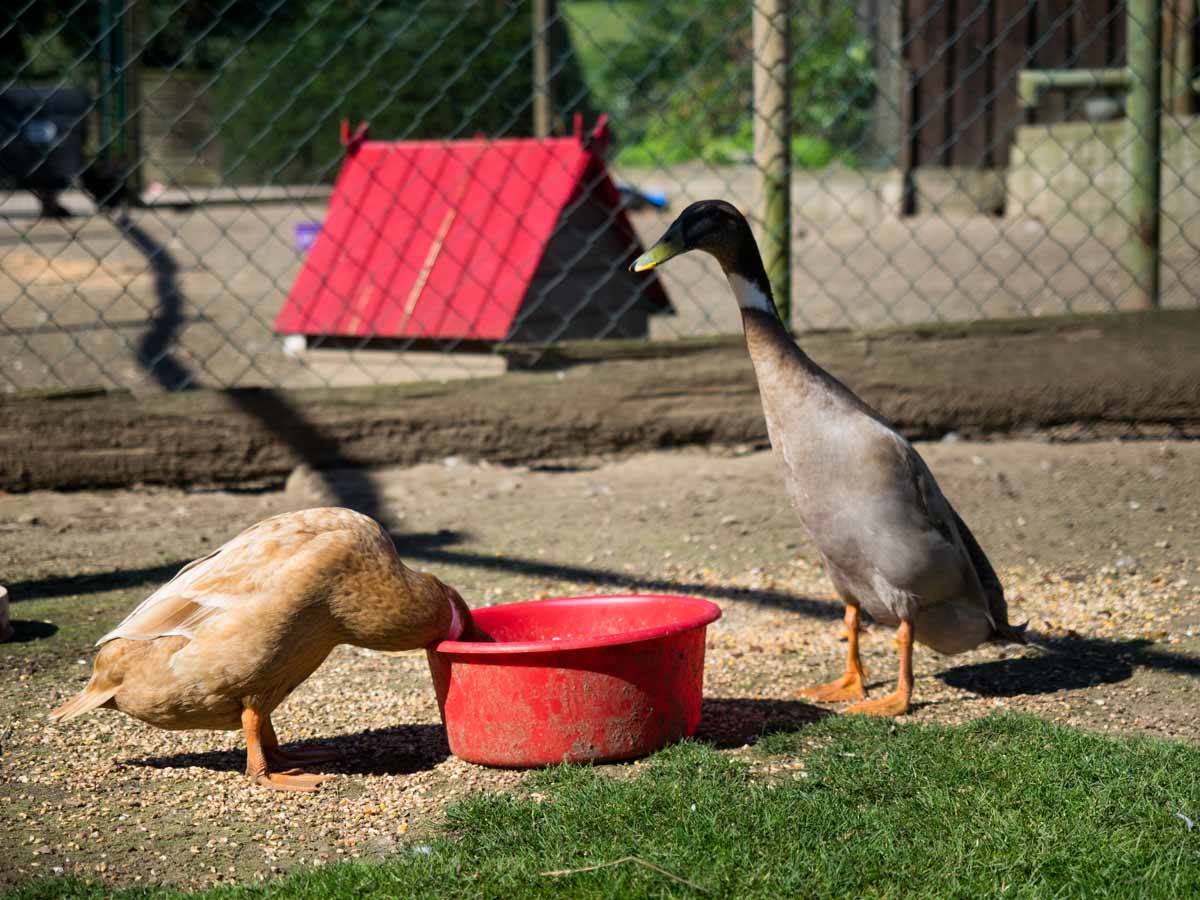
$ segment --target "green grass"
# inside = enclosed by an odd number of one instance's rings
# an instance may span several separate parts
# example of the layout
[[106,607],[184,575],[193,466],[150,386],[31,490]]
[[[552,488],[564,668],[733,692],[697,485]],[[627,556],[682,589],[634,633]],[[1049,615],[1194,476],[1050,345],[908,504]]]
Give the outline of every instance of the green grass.
[[[640,866],[626,865],[560,877],[542,876],[544,870],[583,867],[633,854],[694,883],[715,897],[1200,897],[1200,828],[1189,832],[1177,811],[1200,819],[1200,749],[1145,739],[1112,740],[1051,725],[1030,717],[999,717],[951,729],[834,717],[795,735],[767,735],[756,753],[802,760],[808,777],[767,778],[703,745],[687,744],[664,751],[636,778],[615,778],[601,770],[563,767],[534,776],[530,789],[547,799],[500,795],[477,796],[451,809],[444,836],[434,841],[428,854],[408,850],[383,865],[346,865],[306,871],[266,887],[213,891],[204,896],[588,898],[703,896],[698,891]],[[81,882],[59,881],[27,886],[16,897],[95,897],[100,889]]]

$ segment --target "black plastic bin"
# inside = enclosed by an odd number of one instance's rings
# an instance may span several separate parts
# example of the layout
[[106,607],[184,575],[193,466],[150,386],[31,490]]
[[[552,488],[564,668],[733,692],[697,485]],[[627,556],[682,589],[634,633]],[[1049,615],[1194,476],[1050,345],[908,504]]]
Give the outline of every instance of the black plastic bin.
[[75,88],[46,88],[22,86],[0,91],[0,178],[11,187],[35,190],[62,190],[68,188],[85,168],[84,145],[86,134],[86,117],[92,103],[86,90]]

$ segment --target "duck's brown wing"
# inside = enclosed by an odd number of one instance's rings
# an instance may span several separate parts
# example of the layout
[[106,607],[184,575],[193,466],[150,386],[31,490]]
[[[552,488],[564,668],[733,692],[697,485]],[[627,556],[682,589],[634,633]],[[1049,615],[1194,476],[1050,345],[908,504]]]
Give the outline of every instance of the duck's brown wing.
[[196,631],[209,620],[260,596],[282,567],[295,560],[306,544],[317,535],[345,526],[348,516],[358,517],[356,513],[339,509],[314,509],[272,517],[252,526],[207,556],[188,563],[168,582],[147,598],[122,622],[98,641],[97,646],[118,638],[133,640],[151,640],[170,635],[194,638]]
[[246,547],[242,539],[249,533],[245,532],[207,556],[188,563],[169,581],[144,600],[115,628],[97,641],[97,646],[118,638],[133,640],[150,640],[170,635],[179,635],[191,639],[202,624],[244,598],[248,592],[244,577],[253,573],[246,570],[245,563],[251,561],[244,555]]

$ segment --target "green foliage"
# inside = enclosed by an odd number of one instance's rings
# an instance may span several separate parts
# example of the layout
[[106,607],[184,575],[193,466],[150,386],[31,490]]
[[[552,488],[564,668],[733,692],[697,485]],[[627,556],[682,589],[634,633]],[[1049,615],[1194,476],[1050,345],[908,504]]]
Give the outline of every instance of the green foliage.
[[[792,164],[803,169],[822,169],[838,158],[844,165],[853,166],[857,161],[853,150],[840,149],[824,138],[799,135],[791,137]],[[732,136],[711,138],[704,143],[700,151],[701,158],[714,165],[742,162],[753,156],[753,129],[749,118],[738,124],[737,130]],[[673,152],[678,153],[678,145],[669,145],[664,141],[667,153]],[[639,165],[630,161],[630,165]]]
[[714,136],[732,134],[750,106],[750,5],[737,0],[633,0],[617,3],[566,3],[563,11],[597,107],[610,113],[622,151],[621,162],[673,163],[699,156],[705,144]]
[[177,0],[146,0],[145,6],[147,42],[143,58],[146,67],[167,69],[180,67],[208,72],[216,71],[246,43],[260,35],[281,34],[292,31],[305,5],[285,0],[222,0],[219,15],[214,17],[214,8],[208,4],[192,2],[180,4]]
[[[598,107],[611,113],[620,147],[619,162],[632,166],[670,164],[699,157],[713,163],[739,161],[752,154],[752,67],[751,6],[741,0],[627,0],[611,3],[589,1],[564,4],[573,44]],[[876,82],[864,36],[859,31],[852,4],[797,3],[793,19],[793,132],[801,142],[793,145],[798,166],[816,167],[838,157],[851,162],[854,157],[841,151],[852,150],[862,138]],[[817,142],[825,142],[831,149],[821,163]]]
[[49,78],[74,72],[79,60],[86,57],[99,30],[96,4],[81,4],[66,0],[40,0],[40,2],[7,4],[0,19],[0,80],[19,79],[24,81]]
[[869,108],[875,94],[876,76],[870,60],[869,45],[859,29],[854,12],[855,3],[828,4],[827,18],[823,19],[815,12],[801,13],[795,17],[792,35],[794,134],[825,139],[836,147],[854,150],[861,140],[868,121]]
[[[220,118],[219,135],[226,180],[235,183],[328,181],[342,158],[337,125],[342,118],[371,120],[373,135],[385,139],[523,135],[531,131],[532,66],[530,0],[225,0],[216,19],[208,6],[171,0],[146,0],[147,44],[143,59],[150,67],[191,69],[213,74]],[[740,0],[562,0],[563,23],[550,35],[559,64],[554,91],[563,122],[584,105],[610,113],[622,164],[644,166],[671,164],[699,158],[718,164],[746,159],[752,151],[751,107],[752,87],[751,4]],[[797,165],[815,168],[837,158],[852,162],[851,150],[862,137],[875,78],[851,5],[797,0],[793,17],[794,147]],[[0,70],[27,77],[94,73],[100,5],[50,0],[27,5],[0,41]]]
[[839,149],[825,139],[802,136],[794,136],[791,142],[792,157],[795,165],[805,169],[822,169],[836,159],[851,167],[857,165],[857,155],[853,149]]
[[[229,181],[263,183],[331,180],[343,155],[337,132],[340,119],[369,120],[374,138],[393,140],[530,134],[532,86],[528,3],[438,3],[425,0],[341,0],[331,5],[321,0],[311,0],[302,7],[292,28],[255,41],[232,58],[217,81],[225,174]],[[559,94],[582,102],[585,94],[578,74],[569,67],[559,77]]]
[[[207,71],[216,70],[235,48],[261,30],[287,31],[292,25],[297,5],[283,0],[221,0],[218,11],[209,4],[176,0],[143,0],[145,23],[142,64],[154,68],[182,67]],[[125,5],[111,0],[40,0],[15,4],[7,19],[0,20],[0,75],[30,80],[36,78],[64,78],[75,82],[94,75],[93,67],[99,64],[98,44],[106,25],[102,9],[107,3],[111,14]]]
[[[637,777],[619,777],[588,767],[560,767],[530,777],[542,802],[511,794],[473,796],[449,811],[446,833],[423,849],[407,848],[382,865],[345,865],[306,870],[269,885],[215,889],[203,897],[356,897],[588,898],[693,897],[693,888],[642,866],[627,864],[548,877],[547,870],[576,869],[636,856],[697,885],[716,898],[806,897],[1033,898],[1054,897],[1175,898],[1200,896],[1200,832],[1188,830],[1176,811],[1196,817],[1200,806],[1200,750],[1190,746],[1143,739],[1110,740],[1022,716],[989,718],[961,727],[920,726],[836,716],[796,733],[766,736],[758,749],[774,763],[802,762],[804,767],[776,766],[785,776],[756,776],[750,767],[697,743],[672,747],[655,756]],[[102,896],[99,885],[49,879],[17,891],[20,899]]]
[[[237,183],[331,181],[342,158],[337,126],[342,118],[371,121],[373,135],[383,139],[526,135],[531,131],[532,64],[530,0],[466,0],[450,3],[433,0],[222,0],[218,16],[209,5],[171,0],[146,0],[146,47],[141,61],[151,68],[198,70],[213,80],[219,118],[218,135],[226,181]],[[75,0],[28,4],[15,26],[0,36],[0,73],[93,75],[99,59],[95,45],[102,26],[97,3],[80,4]],[[555,88],[563,121],[586,105],[587,93],[573,55],[561,53]],[[562,47],[566,41],[561,25],[551,31],[551,41]]]

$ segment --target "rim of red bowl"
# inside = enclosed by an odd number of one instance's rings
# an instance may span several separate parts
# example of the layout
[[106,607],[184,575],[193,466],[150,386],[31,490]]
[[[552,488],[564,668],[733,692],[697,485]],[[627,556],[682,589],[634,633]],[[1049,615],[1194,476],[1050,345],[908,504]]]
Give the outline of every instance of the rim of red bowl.
[[500,642],[441,641],[429,647],[433,652],[460,655],[496,655],[559,652],[635,643],[679,633],[710,624],[722,616],[720,607],[708,600],[688,595],[658,594],[619,594],[615,595],[585,595],[501,604],[481,609],[500,609],[551,604],[584,606],[625,601],[633,602],[651,600],[686,601],[697,608],[695,614],[664,624],[608,634],[599,634],[555,640]]

